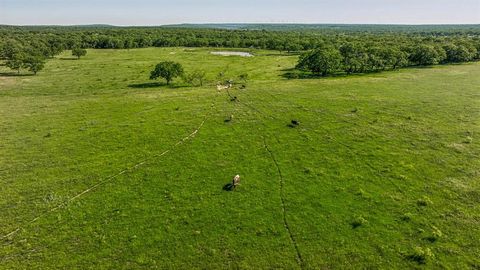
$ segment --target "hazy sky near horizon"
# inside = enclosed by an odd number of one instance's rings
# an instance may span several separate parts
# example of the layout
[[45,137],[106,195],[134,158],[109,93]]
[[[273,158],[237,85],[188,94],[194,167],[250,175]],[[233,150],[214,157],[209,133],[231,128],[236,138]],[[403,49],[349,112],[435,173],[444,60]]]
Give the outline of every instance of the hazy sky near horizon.
[[122,0],[0,0],[0,24],[30,25],[39,24],[103,24],[126,25],[156,25],[180,23],[228,23],[232,22],[273,23],[355,23],[378,24],[480,24],[480,0],[245,0],[241,1],[235,0],[138,0],[134,1]]

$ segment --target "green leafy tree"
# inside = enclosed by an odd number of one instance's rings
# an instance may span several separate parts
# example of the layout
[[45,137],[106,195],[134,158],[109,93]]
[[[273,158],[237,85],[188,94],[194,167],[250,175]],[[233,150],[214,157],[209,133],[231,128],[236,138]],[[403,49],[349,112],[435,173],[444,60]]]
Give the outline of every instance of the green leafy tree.
[[411,54],[409,58],[411,62],[415,65],[427,66],[428,65],[434,65],[440,63],[441,57],[435,47],[430,45],[419,45],[415,47],[414,47]]
[[17,71],[17,73],[20,73],[21,68],[24,66],[24,62],[25,56],[23,53],[17,53],[10,56],[9,57],[5,63],[6,66],[11,69]]
[[340,70],[341,66],[342,57],[340,53],[337,49],[330,47],[326,47],[306,53],[301,56],[297,65],[297,68],[310,71],[310,72],[324,76],[338,72]]
[[150,78],[151,80],[155,80],[160,77],[165,79],[167,83],[168,86],[174,78],[184,75],[184,70],[181,64],[179,63],[174,62],[170,61],[165,61],[156,65],[155,69],[151,72]]
[[477,40],[473,43],[475,44],[472,44],[473,47],[476,51],[474,58],[475,59],[477,60],[480,59],[480,40]]
[[473,50],[470,49],[463,45],[447,44],[443,46],[443,47],[446,53],[446,62],[454,63],[467,62],[472,60],[475,58],[475,54]]
[[408,66],[409,62],[408,61],[408,54],[405,52],[397,48],[390,48],[389,51],[389,57],[387,61],[393,70],[404,67]]
[[294,52],[301,51],[303,48],[299,42],[292,41],[288,41],[284,46],[285,50],[288,52]]
[[7,40],[3,45],[0,52],[0,57],[1,59],[10,60],[14,58],[18,58],[18,55],[20,55],[24,49],[23,47],[18,41],[11,39],[12,40]]
[[43,69],[45,64],[45,60],[41,57],[37,56],[28,56],[30,57],[26,57],[23,62],[23,66],[36,75],[37,73]]
[[73,48],[72,51],[72,55],[77,57],[77,59],[80,59],[80,57],[85,56],[87,54],[87,50],[82,48]]
[[366,49],[362,46],[356,43],[349,42],[344,44],[340,48],[340,52],[342,56],[342,64],[345,72],[349,74],[353,73],[362,72],[364,71],[367,64],[368,59],[368,55],[366,53]]
[[52,58],[56,55],[60,54],[64,49],[64,45],[60,39],[53,38],[48,41],[48,46],[50,54],[49,57]]
[[384,48],[374,47],[368,49],[367,53],[368,57],[367,64],[367,71],[369,72],[373,72],[386,69],[387,65],[386,62],[387,58],[386,56],[388,53]]

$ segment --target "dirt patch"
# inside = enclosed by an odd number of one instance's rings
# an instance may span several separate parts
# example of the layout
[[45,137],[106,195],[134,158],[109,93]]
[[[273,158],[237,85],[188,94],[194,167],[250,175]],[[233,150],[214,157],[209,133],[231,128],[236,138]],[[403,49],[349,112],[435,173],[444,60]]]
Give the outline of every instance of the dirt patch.
[[9,86],[14,84],[14,78],[10,77],[1,77],[0,75],[0,90],[4,90],[4,87]]
[[227,90],[232,87],[232,84],[227,84],[225,85],[221,84],[217,84],[217,90]]

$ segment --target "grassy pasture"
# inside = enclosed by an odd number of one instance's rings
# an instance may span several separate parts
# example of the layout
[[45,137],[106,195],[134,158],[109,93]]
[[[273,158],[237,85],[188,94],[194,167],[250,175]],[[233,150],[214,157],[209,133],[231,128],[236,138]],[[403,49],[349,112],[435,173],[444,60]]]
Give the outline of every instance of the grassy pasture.
[[[44,71],[35,76],[0,76],[0,237],[18,229],[18,233],[0,239],[0,269],[176,269],[257,268],[311,269],[376,268],[384,269],[429,268],[475,269],[480,266],[480,144],[477,138],[480,131],[480,65],[476,63],[347,77],[288,80],[281,76],[296,63],[296,57],[267,51],[255,51],[255,58],[212,56],[209,49],[153,48],[133,50],[89,50],[88,55],[80,60],[71,60],[68,52],[48,62]],[[155,64],[164,60],[179,61],[187,71],[206,70],[210,85],[192,89],[177,80],[172,88],[147,80]],[[224,71],[228,79],[248,72],[247,89],[230,89],[230,94],[239,100],[234,103],[225,91],[217,91],[214,82],[218,73]],[[221,190],[236,173],[242,175],[242,184],[235,192]],[[99,183],[104,183],[73,200],[78,194]],[[293,129],[287,126],[293,118],[301,124]],[[199,128],[198,132],[181,144],[175,145]]]

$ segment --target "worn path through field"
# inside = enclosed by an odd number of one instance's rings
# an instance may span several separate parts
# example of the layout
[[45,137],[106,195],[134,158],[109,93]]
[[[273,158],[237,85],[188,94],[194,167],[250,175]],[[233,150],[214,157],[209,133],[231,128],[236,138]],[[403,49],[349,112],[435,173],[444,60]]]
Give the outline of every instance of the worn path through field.
[[158,154],[152,155],[143,160],[138,162],[134,165],[119,172],[115,174],[102,179],[97,183],[82,191],[70,198],[65,202],[54,207],[48,210],[42,214],[36,217],[25,224],[16,228],[16,229],[0,237],[1,240],[14,237],[19,231],[30,225],[34,223],[38,220],[60,209],[68,206],[68,204],[72,202],[93,191],[99,187],[113,181],[116,178],[129,172],[132,172],[142,166],[153,160],[161,157],[171,152],[178,146],[194,138],[204,125],[212,113],[212,112],[215,107],[217,95],[215,95],[208,111],[204,116],[202,122],[197,126],[193,132],[178,141],[168,149]]

